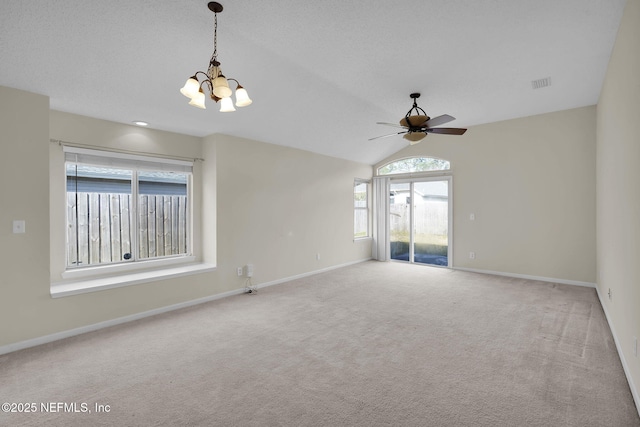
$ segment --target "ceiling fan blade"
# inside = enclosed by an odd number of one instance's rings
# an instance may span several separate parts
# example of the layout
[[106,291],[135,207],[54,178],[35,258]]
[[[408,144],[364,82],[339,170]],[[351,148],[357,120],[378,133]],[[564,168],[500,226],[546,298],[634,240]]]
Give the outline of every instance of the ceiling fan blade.
[[428,128],[423,131],[427,133],[442,134],[457,135],[461,135],[465,133],[467,129],[459,128]]
[[407,133],[409,131],[401,131],[403,132],[399,132],[391,134],[384,135],[376,137],[374,137],[367,140],[371,141],[377,139],[383,138],[400,135],[401,134]]
[[441,125],[449,122],[455,120],[455,118],[449,115],[445,114],[434,118],[432,118],[425,123],[426,127],[433,127]]
[[385,126],[390,126],[398,128],[405,128],[405,127],[398,124],[383,122],[376,122],[376,124],[387,125]]

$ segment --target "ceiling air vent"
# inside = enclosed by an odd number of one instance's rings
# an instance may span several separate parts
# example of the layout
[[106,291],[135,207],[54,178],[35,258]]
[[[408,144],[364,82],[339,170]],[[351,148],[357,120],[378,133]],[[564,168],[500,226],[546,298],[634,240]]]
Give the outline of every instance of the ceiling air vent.
[[551,84],[551,78],[549,77],[531,81],[533,90],[534,89],[538,89],[550,86]]

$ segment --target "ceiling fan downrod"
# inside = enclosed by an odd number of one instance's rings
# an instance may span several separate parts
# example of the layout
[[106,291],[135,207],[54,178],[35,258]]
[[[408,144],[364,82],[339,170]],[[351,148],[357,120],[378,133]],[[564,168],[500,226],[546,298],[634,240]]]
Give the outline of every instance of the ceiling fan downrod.
[[[421,125],[430,119],[424,110],[417,105],[417,98],[419,98],[421,94],[419,93],[411,93],[410,96],[413,100],[413,105],[411,109],[407,113],[405,116],[405,121],[408,128],[409,126],[409,132],[417,132],[421,131]],[[420,123],[410,120],[411,117],[418,117]],[[414,110],[415,114],[411,115]]]

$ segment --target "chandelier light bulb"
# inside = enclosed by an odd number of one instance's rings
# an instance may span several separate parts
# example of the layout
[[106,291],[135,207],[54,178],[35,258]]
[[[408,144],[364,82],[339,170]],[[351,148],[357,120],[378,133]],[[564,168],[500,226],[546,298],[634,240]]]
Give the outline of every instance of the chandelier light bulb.
[[249,97],[247,91],[242,86],[238,85],[238,86],[235,93],[236,99],[236,106],[238,107],[242,107],[250,105],[252,101]]
[[221,99],[221,106],[220,111],[223,112],[229,112],[236,111],[233,105],[232,99],[230,97],[226,97]]
[[189,105],[195,106],[195,107],[203,109],[206,109],[204,92],[203,92],[201,88],[193,97],[189,103]]
[[231,96],[232,92],[230,88],[227,80],[224,75],[220,74],[213,81],[213,93],[216,97],[221,98],[226,98]]
[[196,77],[197,76],[192,76],[187,80],[185,84],[179,91],[185,96],[192,99],[197,95],[200,89],[200,85]]

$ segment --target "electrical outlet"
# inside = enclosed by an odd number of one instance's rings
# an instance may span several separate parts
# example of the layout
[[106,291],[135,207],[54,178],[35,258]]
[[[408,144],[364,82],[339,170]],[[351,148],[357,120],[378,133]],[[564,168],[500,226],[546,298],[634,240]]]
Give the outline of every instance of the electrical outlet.
[[608,288],[608,297],[611,302],[612,299],[612,292],[611,288]]
[[316,260],[320,260],[320,253],[317,253],[316,256]]
[[471,259],[475,259],[475,252],[471,251],[470,253],[469,251],[469,258]]
[[237,267],[237,276],[240,277],[243,275],[243,267]]
[[469,217],[470,221],[474,221],[475,219],[475,215],[474,213],[470,213]]

